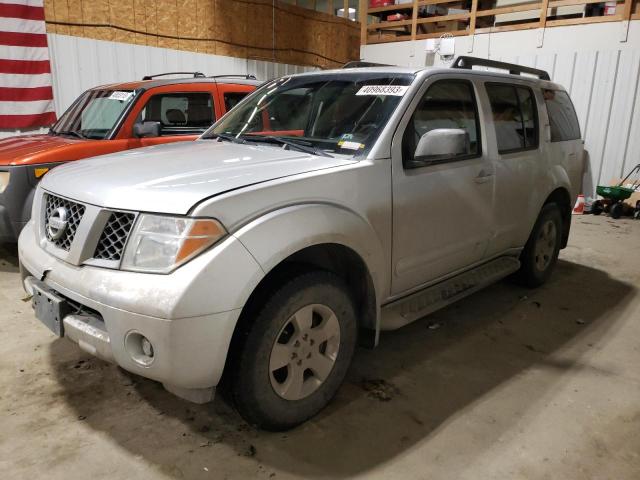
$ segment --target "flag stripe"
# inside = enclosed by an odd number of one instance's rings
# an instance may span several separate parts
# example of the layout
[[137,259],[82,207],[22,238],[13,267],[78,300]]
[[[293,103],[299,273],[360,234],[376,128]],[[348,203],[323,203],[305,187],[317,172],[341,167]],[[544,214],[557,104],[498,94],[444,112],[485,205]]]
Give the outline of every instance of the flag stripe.
[[6,3],[36,7],[43,7],[44,1],[45,0],[11,0]]
[[48,60],[40,61],[16,60],[8,60],[0,59],[0,73],[23,74],[35,74],[50,73],[50,65]]
[[38,100],[34,101],[0,101],[0,115],[29,115],[39,113],[54,111],[54,107],[53,100]]
[[48,48],[44,47],[28,47],[12,46],[0,45],[0,59],[13,60],[32,60],[34,61],[49,60]]
[[34,6],[11,3],[0,3],[0,17],[19,18],[29,20],[44,20],[44,8],[40,6]]
[[46,87],[24,88],[12,88],[0,87],[0,101],[24,101],[47,100],[53,99],[53,91],[51,86],[44,86]]
[[47,39],[46,34],[23,33],[11,32],[1,32],[0,37],[0,45],[34,47],[47,47]]
[[28,75],[12,74],[0,74],[0,84],[4,87],[31,88],[35,87],[48,86],[52,85],[51,78],[51,74]]
[[53,124],[56,120],[56,116],[54,112],[45,112],[45,113],[26,115],[0,115],[0,129],[7,129],[12,128],[17,129],[48,125]]
[[4,18],[0,15],[0,32],[12,32],[21,33],[42,34],[46,34],[45,22],[40,20],[28,20],[16,18]]

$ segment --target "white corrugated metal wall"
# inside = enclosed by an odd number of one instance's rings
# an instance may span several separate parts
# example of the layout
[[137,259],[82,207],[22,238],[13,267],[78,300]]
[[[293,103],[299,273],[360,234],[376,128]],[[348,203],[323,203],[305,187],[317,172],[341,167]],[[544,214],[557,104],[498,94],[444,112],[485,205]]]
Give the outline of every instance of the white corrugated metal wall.
[[[206,54],[98,40],[55,34],[48,34],[49,49],[51,58],[55,107],[58,114],[62,113],[82,91],[97,85],[141,79],[144,75],[175,71],[200,71],[207,75],[228,74],[253,74],[260,80],[266,80],[288,74],[314,70],[316,68]],[[33,133],[35,130],[23,131],[0,131],[0,138],[22,133]]]
[[[547,70],[553,80],[565,86],[570,93],[576,108],[587,153],[583,189],[585,195],[594,195],[596,184],[608,184],[614,179],[622,177],[640,161],[640,21],[631,21],[628,33],[623,22],[565,27],[547,28],[541,45],[540,31],[533,30],[476,35],[472,42],[471,37],[458,37],[455,41],[456,55],[470,55],[526,65]],[[447,65],[437,57],[426,53],[426,41],[417,41],[363,46],[361,54],[364,60],[416,66],[432,64]]]

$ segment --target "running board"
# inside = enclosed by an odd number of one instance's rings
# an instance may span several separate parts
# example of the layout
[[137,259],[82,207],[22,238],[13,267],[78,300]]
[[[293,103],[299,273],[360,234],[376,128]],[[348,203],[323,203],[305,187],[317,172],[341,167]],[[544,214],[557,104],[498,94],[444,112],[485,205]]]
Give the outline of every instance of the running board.
[[380,330],[394,330],[423,317],[479,290],[517,271],[520,267],[520,261],[515,257],[503,256],[441,282],[386,305],[382,309]]

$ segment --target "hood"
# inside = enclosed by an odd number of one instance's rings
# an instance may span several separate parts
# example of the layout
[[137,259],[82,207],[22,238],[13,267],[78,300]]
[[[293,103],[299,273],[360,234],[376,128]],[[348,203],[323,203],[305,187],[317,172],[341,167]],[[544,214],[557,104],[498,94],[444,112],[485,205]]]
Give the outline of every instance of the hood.
[[86,140],[43,134],[12,137],[0,140],[0,165],[4,166],[9,165],[26,165],[42,163],[55,162],[67,150],[76,150],[78,146],[84,147],[97,141]]
[[177,214],[186,214],[195,204],[208,197],[242,187],[292,175],[353,163],[355,161],[334,157],[322,157],[266,145],[253,146],[208,140],[153,146],[66,164],[53,170],[44,177],[42,185],[45,189],[72,199],[104,207],[118,209]]

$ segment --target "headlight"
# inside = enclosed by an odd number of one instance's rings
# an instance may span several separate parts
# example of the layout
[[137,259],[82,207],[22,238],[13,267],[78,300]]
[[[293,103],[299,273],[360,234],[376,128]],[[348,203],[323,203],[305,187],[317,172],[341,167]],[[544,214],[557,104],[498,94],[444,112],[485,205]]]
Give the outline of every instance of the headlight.
[[8,185],[10,177],[10,172],[2,171],[4,172],[0,172],[0,193],[4,192],[4,191]]
[[146,214],[140,214],[128,241],[121,265],[122,270],[126,270],[156,273],[168,273],[182,264],[188,261],[202,252],[226,235],[224,227],[217,221],[213,219],[163,216]]

